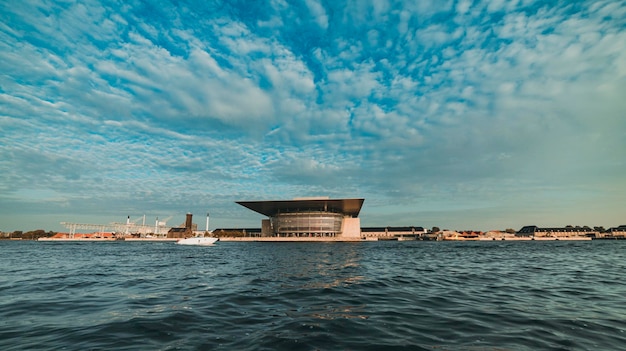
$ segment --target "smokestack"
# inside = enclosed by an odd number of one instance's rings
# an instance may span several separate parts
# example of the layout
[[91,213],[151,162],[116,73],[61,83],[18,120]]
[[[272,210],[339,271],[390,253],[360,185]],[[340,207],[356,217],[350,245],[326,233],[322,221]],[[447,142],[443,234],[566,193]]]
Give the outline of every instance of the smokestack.
[[186,216],[186,221],[185,228],[191,230],[192,226],[192,216],[194,216],[190,213],[187,213]]

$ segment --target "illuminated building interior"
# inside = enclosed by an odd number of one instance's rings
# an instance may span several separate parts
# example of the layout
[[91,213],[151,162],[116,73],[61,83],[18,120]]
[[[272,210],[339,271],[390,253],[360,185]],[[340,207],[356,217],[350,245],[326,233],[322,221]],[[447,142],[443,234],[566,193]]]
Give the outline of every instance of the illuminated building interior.
[[334,199],[317,197],[315,198],[300,198],[292,200],[268,201],[244,201],[236,203],[268,217],[269,218],[262,221],[262,236],[291,237],[347,237],[360,236],[360,222],[358,215],[365,199]]

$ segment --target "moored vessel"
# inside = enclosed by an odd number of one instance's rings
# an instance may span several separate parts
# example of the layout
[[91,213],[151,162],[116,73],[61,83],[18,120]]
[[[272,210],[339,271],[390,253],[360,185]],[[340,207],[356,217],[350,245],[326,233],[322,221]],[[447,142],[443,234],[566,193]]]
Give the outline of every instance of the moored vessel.
[[195,236],[197,237],[192,237],[178,240],[175,244],[184,245],[212,245],[219,240],[219,238],[213,237]]

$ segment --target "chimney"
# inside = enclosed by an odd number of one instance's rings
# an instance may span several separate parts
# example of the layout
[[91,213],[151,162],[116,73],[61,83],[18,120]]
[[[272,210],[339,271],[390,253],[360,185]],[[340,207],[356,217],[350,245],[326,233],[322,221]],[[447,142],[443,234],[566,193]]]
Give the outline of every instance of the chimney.
[[186,219],[185,228],[189,230],[191,230],[192,226],[192,216],[194,216],[190,213],[187,213],[186,215]]

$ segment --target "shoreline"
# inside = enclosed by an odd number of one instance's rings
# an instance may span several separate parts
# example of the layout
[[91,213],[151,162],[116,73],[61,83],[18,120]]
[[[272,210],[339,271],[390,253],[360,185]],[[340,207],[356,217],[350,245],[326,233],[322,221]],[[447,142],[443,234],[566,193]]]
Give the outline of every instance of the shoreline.
[[35,241],[41,241],[64,242],[122,242],[126,241],[133,242],[176,242],[181,238],[126,238],[122,239],[108,238],[39,238]]
[[[481,241],[582,241],[605,240],[618,240],[613,238],[607,239],[602,238],[580,237],[537,237],[533,238],[529,237],[489,238],[445,238],[442,240],[424,240],[412,238],[395,237],[393,238],[386,237],[350,238],[342,238],[338,237],[334,238],[296,237],[221,237],[218,241],[229,242],[365,242],[388,241],[443,241],[464,242],[468,241],[472,242]],[[124,238],[122,241],[114,238],[40,238],[35,241],[56,242],[176,242],[181,238]]]

